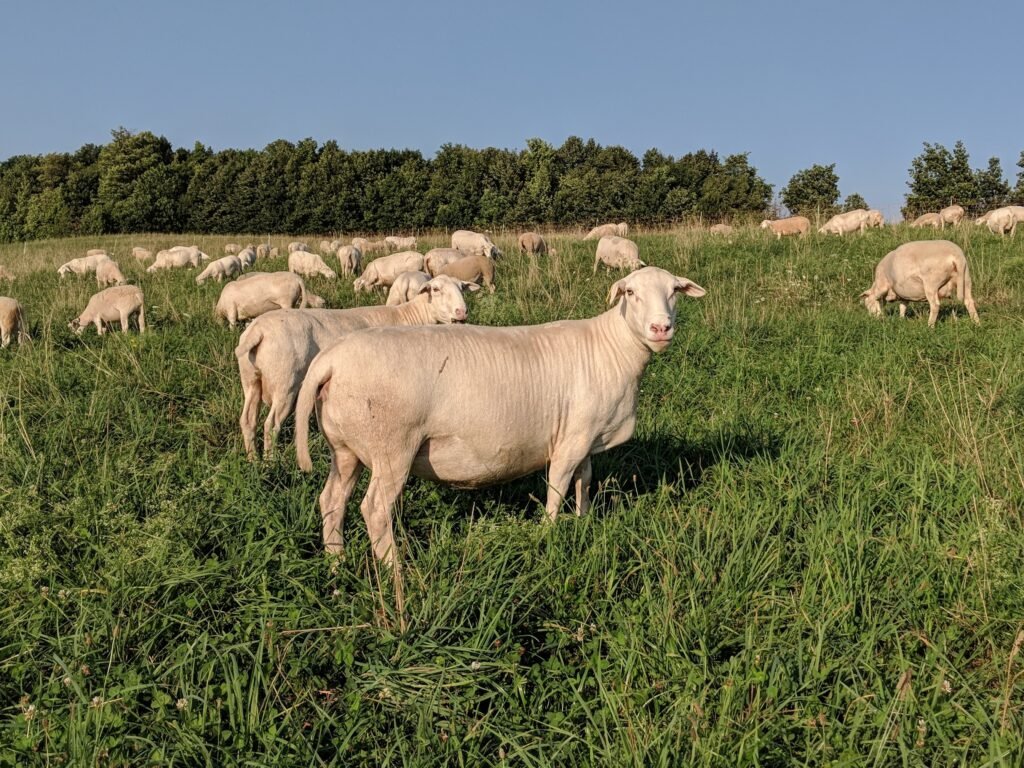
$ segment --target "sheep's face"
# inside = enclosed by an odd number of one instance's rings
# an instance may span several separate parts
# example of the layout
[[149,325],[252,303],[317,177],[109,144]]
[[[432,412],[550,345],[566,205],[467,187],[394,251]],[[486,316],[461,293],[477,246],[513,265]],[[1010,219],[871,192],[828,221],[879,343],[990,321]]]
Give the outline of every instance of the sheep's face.
[[644,267],[617,281],[610,289],[609,304],[618,303],[619,310],[632,333],[653,352],[660,352],[666,348],[674,335],[676,302],[679,294],[685,294],[694,298],[704,296],[706,292],[703,288],[684,277],[679,277],[657,267]]
[[466,283],[446,275],[436,276],[422,285],[418,293],[427,295],[429,303],[431,315],[435,323],[441,324],[464,323],[468,315],[463,293],[464,289],[479,290],[479,286],[472,283]]

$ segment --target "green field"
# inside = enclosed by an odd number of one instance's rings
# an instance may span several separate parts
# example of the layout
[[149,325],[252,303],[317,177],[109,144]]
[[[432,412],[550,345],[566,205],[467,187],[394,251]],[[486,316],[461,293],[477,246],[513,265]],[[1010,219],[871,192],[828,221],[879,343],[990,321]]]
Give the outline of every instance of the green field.
[[[397,517],[405,579],[407,629],[400,633],[388,576],[377,572],[358,511],[348,512],[346,560],[333,562],[322,551],[317,497],[327,473],[327,446],[315,436],[313,475],[298,472],[290,446],[268,463],[244,458],[237,422],[242,398],[232,351],[238,335],[211,318],[219,285],[195,286],[193,270],[146,275],[128,254],[130,247],[195,243],[212,255],[246,236],[126,236],[0,245],[0,262],[20,276],[0,289],[25,305],[34,342],[0,354],[0,765],[466,765],[552,766],[1019,765],[1024,753],[1024,530],[1024,245],[970,227],[950,234],[968,253],[982,325],[976,328],[954,302],[928,330],[926,305],[874,320],[857,301],[881,255],[919,233],[896,227],[855,237],[774,241],[755,229],[727,241],[688,231],[640,235],[641,257],[705,286],[705,299],[680,301],[676,340],[647,368],[634,440],[595,459],[594,513],[542,524],[545,484],[541,475],[478,493],[411,480]],[[509,235],[495,293],[469,297],[470,322],[502,326],[597,314],[616,275],[591,272],[595,244],[552,237],[559,254],[534,266],[516,254]],[[56,265],[104,245],[145,293],[149,334],[74,335],[66,326],[96,289],[92,278],[57,279]],[[349,282],[308,284],[334,307],[356,304]],[[480,390],[479,419],[500,381]]]

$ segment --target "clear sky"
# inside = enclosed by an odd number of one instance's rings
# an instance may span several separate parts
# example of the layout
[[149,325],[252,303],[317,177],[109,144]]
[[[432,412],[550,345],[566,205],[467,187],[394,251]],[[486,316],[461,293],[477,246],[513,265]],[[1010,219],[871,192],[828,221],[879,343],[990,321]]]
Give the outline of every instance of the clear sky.
[[69,2],[0,0],[0,104],[0,157],[73,150],[85,143],[105,143],[117,126],[163,134],[177,147],[200,141],[215,149],[261,147],[276,139],[335,139],[344,149],[417,148],[430,157],[445,142],[521,149],[530,136],[558,145],[570,134],[625,146],[639,156],[651,146],[676,156],[700,148],[750,153],[751,162],[778,191],[794,172],[816,163],[836,163],[842,195],[857,192],[892,216],[903,201],[910,162],[926,141],[951,145],[963,138],[976,168],[998,155],[1012,185],[1024,139],[1024,95],[1021,86],[1024,3],[881,2],[875,1],[712,2],[474,1],[250,2]]

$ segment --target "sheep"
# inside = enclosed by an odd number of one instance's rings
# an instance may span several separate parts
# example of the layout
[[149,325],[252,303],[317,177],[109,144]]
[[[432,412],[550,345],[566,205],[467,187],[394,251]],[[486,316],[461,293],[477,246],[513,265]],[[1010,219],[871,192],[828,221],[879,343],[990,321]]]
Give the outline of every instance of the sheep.
[[528,232],[520,235],[518,239],[519,249],[521,253],[535,256],[546,255],[557,255],[557,250],[549,248],[545,240],[540,234],[533,232]]
[[648,265],[639,259],[639,251],[636,243],[627,239],[612,235],[602,237],[597,244],[593,273],[597,273],[598,265],[602,263],[613,269],[623,269],[634,270]]
[[710,226],[709,232],[714,235],[730,236],[733,232],[733,227],[727,224],[720,223]]
[[965,214],[965,210],[962,206],[954,204],[941,209],[938,214],[944,227],[947,223],[954,226],[959,225]]
[[361,237],[353,237],[350,244],[356,247],[362,252],[365,253],[366,251],[366,247],[370,242],[367,238]]
[[417,246],[417,241],[415,237],[388,236],[383,239],[395,250],[416,250]]
[[406,251],[378,258],[370,262],[363,271],[362,275],[353,282],[353,287],[356,292],[364,291],[369,292],[378,287],[388,288],[401,272],[416,271],[422,271],[424,266],[424,257],[416,251]]
[[873,285],[860,295],[871,315],[882,316],[882,306],[885,301],[900,300],[900,317],[906,316],[906,301],[928,300],[930,308],[928,326],[934,327],[939,311],[939,299],[950,296],[955,290],[957,297],[962,300],[974,323],[980,323],[972,294],[972,283],[965,255],[958,245],[946,240],[927,240],[905,243],[889,253],[876,265]]
[[421,271],[402,272],[390,287],[385,306],[395,306],[410,301],[416,296],[423,285],[431,279],[431,275]]
[[248,245],[237,254],[243,270],[252,267],[255,263],[257,259],[257,252],[255,246],[251,245]]
[[242,248],[239,244],[235,243],[229,243],[224,246],[224,253],[228,255],[237,255]]
[[256,248],[256,254],[258,259],[262,259],[267,258],[271,256],[271,246],[268,244],[259,244]]
[[1013,238],[1018,220],[1013,211],[1008,207],[1002,207],[989,212],[987,215],[986,225],[991,233],[1003,235],[1008,232]]
[[[376,253],[389,253],[392,249],[389,243],[385,240],[369,241],[363,239],[362,245],[357,245],[363,254]],[[356,242],[352,242],[355,246]]]
[[868,211],[864,209],[855,209],[850,211],[834,215],[818,230],[819,234],[837,234],[841,236],[847,233],[862,232],[867,228],[869,216]]
[[89,249],[85,252],[87,257],[92,256],[101,256],[99,255],[109,256],[105,248],[97,248],[95,249]]
[[456,230],[451,237],[451,247],[461,250],[468,254],[477,254],[494,259],[500,258],[502,253],[487,235],[467,230]]
[[466,253],[455,248],[449,248],[433,248],[424,255],[424,270],[432,276],[436,276],[441,268],[447,264],[454,262],[466,256]]
[[306,243],[299,241],[293,241],[288,244],[287,250],[289,254],[293,253],[297,251],[311,252],[310,248]]
[[885,224],[885,220],[883,215],[879,209],[871,209],[867,211],[868,215],[867,224],[867,228],[883,228]]
[[99,264],[104,261],[108,261],[109,257],[104,253],[100,253],[72,259],[59,267],[57,271],[61,279],[70,274],[83,275],[91,272],[95,272]]
[[99,263],[96,268],[96,278],[97,286],[101,288],[113,285],[123,285],[126,281],[116,262],[112,260],[108,259]]
[[197,268],[200,263],[200,256],[196,253],[187,251],[171,250],[162,250],[157,253],[154,262],[146,269],[147,273],[154,273],[161,270],[188,267]]
[[136,314],[140,333],[145,332],[145,317],[143,292],[138,286],[124,285],[104,289],[91,297],[84,311],[69,323],[69,328],[80,336],[88,325],[95,324],[98,334],[102,336],[105,332],[105,324],[120,320],[122,332],[127,333],[129,329],[129,322],[131,315]]
[[30,340],[27,323],[22,305],[15,299],[7,297],[0,297],[0,347],[7,348],[13,338],[17,339],[19,346]]
[[307,277],[321,276],[331,280],[337,279],[337,275],[323,260],[319,255],[304,251],[298,250],[290,252],[288,259],[288,271]]
[[615,234],[621,237],[625,237],[628,235],[629,229],[628,223],[624,222],[621,222],[614,225],[615,227]]
[[219,259],[212,261],[195,279],[197,285],[201,285],[208,280],[212,279],[220,283],[225,278],[230,278],[240,274],[243,270],[242,263],[238,256],[229,254]]
[[760,224],[760,229],[767,229],[774,233],[777,239],[781,239],[782,236],[797,235],[802,236],[807,234],[810,230],[810,221],[807,217],[801,216],[792,216],[787,218],[775,220],[764,219]]
[[941,217],[938,213],[931,212],[923,214],[915,219],[910,225],[911,228],[922,228],[929,226],[938,229],[942,228],[943,224]]
[[336,250],[336,255],[338,259],[341,273],[348,276],[357,275],[361,272],[362,266],[362,253],[358,247],[351,245],[340,245]]
[[614,224],[604,224],[596,226],[587,233],[583,238],[585,241],[597,239],[606,236],[618,236],[618,225]]
[[1005,206],[1014,216],[1018,223],[1024,221],[1024,206],[1017,206],[1011,205],[1009,206]]
[[172,246],[168,251],[179,252],[183,252],[196,255],[198,258],[198,262],[207,261],[212,257],[201,251],[196,245],[188,246],[179,245],[177,246]]
[[330,253],[334,253],[336,254],[339,248],[345,245],[344,241],[339,239],[331,240],[330,247]]
[[284,421],[292,411],[306,369],[317,353],[354,330],[381,325],[415,325],[433,323],[463,323],[467,316],[462,283],[441,275],[424,284],[414,300],[398,306],[361,307],[341,310],[282,310],[269,312],[255,319],[242,334],[235,350],[244,397],[244,402],[239,422],[247,455],[254,458],[256,423],[262,401],[270,410],[264,425],[264,455],[269,456],[275,439]]
[[653,353],[665,351],[674,335],[677,295],[704,296],[703,287],[656,267],[647,267],[619,279],[609,290],[611,309],[593,318],[517,327],[372,328],[349,335],[313,360],[302,384],[296,408],[296,450],[301,470],[311,471],[308,421],[315,403],[322,432],[332,452],[331,469],[320,499],[324,546],[329,553],[340,554],[346,505],[364,466],[372,473],[361,508],[375,557],[392,566],[399,614],[403,606],[400,569],[392,531],[392,511],[410,474],[462,488],[475,488],[505,482],[547,468],[546,519],[554,520],[571,489],[575,492],[577,515],[588,512],[591,456],[628,441],[634,432],[640,378]]
[[133,257],[138,261],[142,262],[147,261],[153,257],[152,251],[143,247],[135,246],[132,250]]
[[238,321],[255,318],[267,312],[279,309],[303,308],[307,306],[317,306],[316,301],[322,306],[322,300],[307,291],[301,277],[290,272],[276,272],[272,273],[252,272],[237,281],[228,283],[221,292],[214,310],[215,317],[225,319],[231,328],[235,327]]
[[320,252],[326,255],[334,253],[337,250],[331,248],[331,242],[326,240],[322,240],[319,244],[319,248]]
[[491,259],[478,254],[463,257],[440,268],[439,274],[447,275],[467,283],[473,283],[486,286],[489,292],[493,294],[495,290],[494,274],[495,270],[495,262]]

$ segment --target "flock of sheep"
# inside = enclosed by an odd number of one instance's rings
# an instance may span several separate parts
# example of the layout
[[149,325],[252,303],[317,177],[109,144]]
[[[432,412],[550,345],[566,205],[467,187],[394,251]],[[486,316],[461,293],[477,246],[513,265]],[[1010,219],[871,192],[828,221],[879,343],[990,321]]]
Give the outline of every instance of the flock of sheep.
[[[577,515],[587,511],[592,455],[628,441],[635,427],[639,380],[652,354],[666,349],[674,335],[677,297],[702,297],[706,290],[688,279],[643,263],[624,223],[597,226],[584,239],[598,239],[594,264],[629,271],[610,288],[607,311],[593,318],[517,327],[468,326],[464,291],[495,288],[496,264],[503,254],[487,235],[462,229],[452,235],[451,246],[419,253],[415,238],[321,242],[320,251],[336,258],[340,273],[354,277],[355,291],[389,290],[385,305],[328,310],[302,278],[337,279],[338,273],[301,241],[288,245],[288,272],[246,271],[277,253],[267,245],[226,245],[224,256],[214,260],[194,246],[179,246],[155,253],[135,247],[133,257],[152,262],[146,272],[203,265],[196,282],[227,280],[214,311],[232,326],[251,319],[234,349],[244,398],[239,422],[246,452],[255,459],[257,422],[262,405],[267,406],[262,450],[269,457],[282,424],[294,410],[299,467],[309,471],[308,426],[314,410],[331,451],[331,471],[319,500],[326,550],[340,552],[345,509],[364,467],[372,473],[361,507],[376,557],[396,567],[396,596],[402,601],[392,531],[392,511],[410,474],[468,488],[503,482],[548,467],[547,517],[554,518],[566,496],[575,495]],[[903,315],[908,301],[929,301],[929,325],[936,321],[940,299],[956,294],[977,323],[968,264],[961,248],[946,240],[908,242],[886,255],[877,265],[873,285],[861,295],[869,312],[881,315],[883,302],[898,301]],[[101,289],[69,326],[79,334],[92,323],[102,335],[106,324],[117,322],[127,332],[132,315],[145,332],[144,296],[139,286],[127,285],[117,263],[103,250],[61,264],[59,276],[94,274]],[[27,337],[24,311],[15,299],[0,297],[0,325],[4,346]],[[853,211],[833,217],[818,232],[844,234],[883,224],[878,211]],[[803,216],[761,223],[778,237],[808,232],[810,224]],[[518,238],[519,250],[534,257],[553,253],[541,235],[529,231]],[[483,390],[489,393],[487,419],[464,406]],[[964,210],[957,205],[935,214],[944,223],[959,223]],[[365,263],[366,254],[393,251]]]

